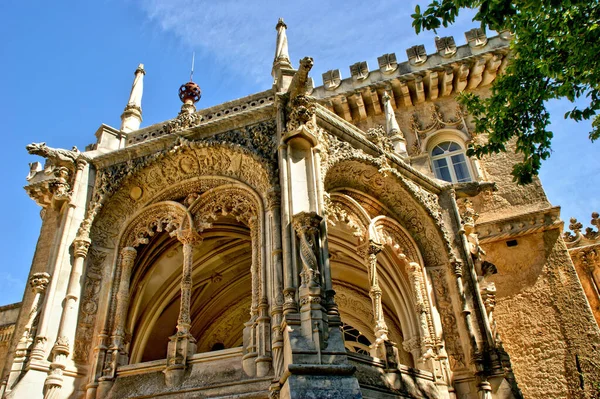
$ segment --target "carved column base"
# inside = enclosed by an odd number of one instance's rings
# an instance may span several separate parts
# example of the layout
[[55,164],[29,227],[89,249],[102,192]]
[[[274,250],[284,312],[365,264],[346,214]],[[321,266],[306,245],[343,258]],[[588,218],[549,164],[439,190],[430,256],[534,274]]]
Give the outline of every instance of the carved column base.
[[35,342],[31,351],[31,359],[34,360],[45,360],[46,358],[46,353],[45,348],[47,340],[46,337],[41,336],[37,336],[39,337],[36,337]]
[[164,371],[165,377],[165,382],[168,387],[179,385],[182,381],[184,375],[188,360],[192,356],[196,353],[196,341],[192,335],[188,333],[178,333],[170,337],[170,341],[168,345],[167,354],[167,366]]

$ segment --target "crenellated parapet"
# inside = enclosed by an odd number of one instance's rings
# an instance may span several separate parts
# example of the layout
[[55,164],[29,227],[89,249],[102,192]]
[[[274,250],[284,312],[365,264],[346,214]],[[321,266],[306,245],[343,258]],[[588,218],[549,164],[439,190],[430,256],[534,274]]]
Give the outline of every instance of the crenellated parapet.
[[399,63],[395,53],[389,53],[378,57],[378,69],[370,70],[367,61],[357,62],[349,67],[350,77],[343,78],[340,69],[329,70],[322,75],[323,85],[315,88],[312,95],[328,108],[339,116],[350,122],[357,122],[382,113],[384,92],[388,92],[392,99],[393,109],[411,107],[464,91],[486,86],[492,83],[508,59],[510,36],[506,31],[489,39],[482,30],[476,28],[465,33],[467,43],[458,47],[453,37],[435,38],[436,53],[427,55],[424,45],[416,45],[406,50],[408,61]]

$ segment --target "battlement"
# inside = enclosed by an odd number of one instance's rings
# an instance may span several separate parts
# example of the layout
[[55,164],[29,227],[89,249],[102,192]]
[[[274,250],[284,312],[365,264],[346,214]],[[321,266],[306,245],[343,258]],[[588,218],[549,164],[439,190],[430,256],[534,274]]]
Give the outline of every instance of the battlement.
[[435,42],[437,53],[427,54],[424,45],[417,45],[406,49],[408,61],[398,63],[396,53],[390,53],[377,57],[378,69],[370,70],[367,61],[357,62],[349,67],[350,77],[343,78],[340,69],[330,70],[322,75],[323,85],[315,88],[312,94],[325,106],[348,121],[356,122],[364,119],[368,116],[381,114],[383,110],[382,95],[386,90],[392,97],[393,108],[411,107],[427,101],[489,85],[505,67],[508,60],[509,46],[511,35],[507,31],[489,39],[481,29],[476,28],[465,33],[467,43],[457,47],[453,36],[436,38]]

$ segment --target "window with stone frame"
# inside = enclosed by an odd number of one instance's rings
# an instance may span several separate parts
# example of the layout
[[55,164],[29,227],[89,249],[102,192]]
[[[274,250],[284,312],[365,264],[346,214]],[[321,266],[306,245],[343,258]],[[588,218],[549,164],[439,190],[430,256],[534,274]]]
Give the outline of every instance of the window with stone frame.
[[436,145],[431,151],[431,160],[434,173],[437,178],[443,180],[454,183],[468,182],[473,181],[468,159],[462,146],[456,142],[452,141],[445,141]]

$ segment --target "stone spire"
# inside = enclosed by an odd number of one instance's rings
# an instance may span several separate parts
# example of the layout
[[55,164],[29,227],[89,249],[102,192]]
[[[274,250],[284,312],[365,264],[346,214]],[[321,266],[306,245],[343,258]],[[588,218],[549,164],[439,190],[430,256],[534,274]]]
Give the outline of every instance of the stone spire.
[[382,97],[384,104],[384,110],[386,122],[386,133],[390,138],[392,142],[395,152],[402,156],[407,156],[406,142],[403,134],[397,122],[393,108],[392,109],[391,97],[386,91]]
[[139,129],[142,119],[142,112],[141,103],[143,91],[143,78],[145,74],[144,65],[140,63],[135,72],[135,77],[132,86],[128,103],[121,117],[122,122],[121,127],[121,131],[126,132],[134,131]]

